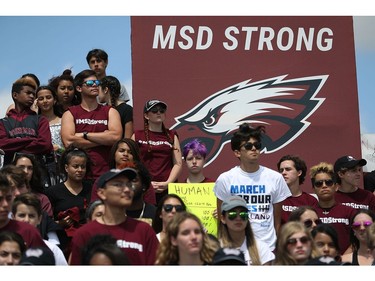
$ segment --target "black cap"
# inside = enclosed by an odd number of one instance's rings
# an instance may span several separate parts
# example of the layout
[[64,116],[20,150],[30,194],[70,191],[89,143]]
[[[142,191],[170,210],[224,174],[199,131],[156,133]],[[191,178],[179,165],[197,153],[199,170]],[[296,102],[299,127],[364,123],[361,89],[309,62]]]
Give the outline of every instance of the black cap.
[[232,248],[219,248],[221,249],[217,250],[213,258],[212,264],[215,265],[247,265],[245,259],[243,252],[238,249]]
[[167,104],[165,102],[158,100],[155,99],[147,101],[144,107],[144,111],[145,113],[149,111],[154,107],[157,105],[162,105],[165,109],[167,108]]
[[366,165],[367,163],[368,162],[364,159],[360,159],[358,160],[351,156],[344,156],[337,159],[334,165],[334,170],[336,173],[340,171],[340,170],[344,168],[349,169],[353,168],[358,165],[361,166],[361,167]]
[[132,168],[125,168],[121,170],[119,169],[112,169],[99,177],[97,185],[98,188],[103,188],[108,181],[120,175],[124,175],[128,177],[129,181],[133,180],[137,175],[136,170]]
[[38,247],[36,248],[30,248],[26,250],[22,256],[20,263],[20,265],[56,265],[55,258],[52,252],[49,248],[45,247]]

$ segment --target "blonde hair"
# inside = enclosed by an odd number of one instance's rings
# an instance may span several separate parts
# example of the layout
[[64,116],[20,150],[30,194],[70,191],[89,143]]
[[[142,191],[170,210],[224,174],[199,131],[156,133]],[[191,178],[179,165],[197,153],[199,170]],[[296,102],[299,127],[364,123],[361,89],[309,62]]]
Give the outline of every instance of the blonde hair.
[[203,226],[199,218],[195,215],[191,213],[187,212],[182,212],[176,214],[173,218],[168,224],[166,229],[166,233],[165,237],[161,241],[156,254],[156,260],[155,265],[175,265],[179,263],[179,252],[177,247],[172,244],[172,237],[176,238],[179,232],[179,228],[181,224],[187,219],[191,219],[195,221],[199,224],[203,239],[202,244],[202,248],[200,252],[200,257],[202,261],[206,264],[211,264],[213,256],[218,248],[218,246],[208,235],[205,231]]
[[329,175],[336,184],[336,178],[335,173],[333,167],[333,165],[325,162],[320,162],[320,163],[310,168],[310,176],[312,184],[314,187],[315,178],[317,174],[324,173]]
[[287,246],[288,248],[288,239],[294,234],[298,232],[302,232],[309,238],[311,246],[311,250],[310,254],[309,259],[311,259],[319,257],[319,253],[317,250],[315,243],[311,234],[309,230],[300,222],[295,221],[291,221],[284,224],[281,229],[280,233],[277,238],[276,252],[276,256],[274,264],[277,265],[297,265],[299,264],[289,252]]

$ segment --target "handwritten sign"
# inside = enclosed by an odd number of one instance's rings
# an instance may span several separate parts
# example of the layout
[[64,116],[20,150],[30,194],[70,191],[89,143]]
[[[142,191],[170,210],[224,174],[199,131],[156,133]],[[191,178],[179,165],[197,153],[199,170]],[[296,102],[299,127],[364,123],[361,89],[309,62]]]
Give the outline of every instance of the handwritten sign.
[[217,219],[213,217],[212,213],[216,209],[217,203],[217,199],[213,191],[214,183],[170,183],[168,186],[168,193],[176,194],[181,197],[186,205],[188,211],[194,214],[199,217],[202,223],[207,230],[207,232],[217,237]]

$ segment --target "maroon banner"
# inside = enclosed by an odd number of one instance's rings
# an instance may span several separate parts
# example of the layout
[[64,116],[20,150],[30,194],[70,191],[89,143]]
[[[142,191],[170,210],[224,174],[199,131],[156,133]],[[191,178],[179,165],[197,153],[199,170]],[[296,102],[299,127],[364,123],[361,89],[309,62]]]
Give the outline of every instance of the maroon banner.
[[[299,17],[295,16],[255,17],[224,17],[220,16],[194,17],[138,17],[131,17],[133,97],[135,128],[143,128],[143,105],[147,99],[159,99],[168,103],[166,126],[177,130],[182,146],[193,138],[199,138],[205,143],[209,151],[205,172],[205,176],[214,178],[239,163],[230,147],[230,138],[242,122],[249,122],[255,126],[263,124],[266,128],[267,137],[264,141],[260,163],[275,170],[277,162],[284,154],[296,154],[303,158],[309,167],[323,161],[333,164],[338,157],[348,154],[360,158],[361,148],[352,17],[337,16],[333,17]],[[311,192],[312,188],[308,179],[303,187],[305,191]]]

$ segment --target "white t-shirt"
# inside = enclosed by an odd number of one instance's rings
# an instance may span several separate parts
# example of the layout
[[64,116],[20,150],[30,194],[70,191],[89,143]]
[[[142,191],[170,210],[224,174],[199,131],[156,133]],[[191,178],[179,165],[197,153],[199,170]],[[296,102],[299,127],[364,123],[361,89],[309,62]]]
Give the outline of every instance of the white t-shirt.
[[292,195],[284,179],[280,173],[261,165],[255,173],[247,173],[237,166],[220,175],[215,183],[213,190],[217,198],[223,201],[227,197],[235,195],[241,196],[247,203],[250,221],[255,237],[265,242],[270,248],[272,252],[275,248],[276,244],[276,232],[274,227],[273,204],[278,203]]
[[44,240],[45,243],[50,249],[52,251],[55,258],[55,261],[56,265],[68,265],[68,264],[64,255],[62,251],[56,244],[52,243],[47,240]]
[[[255,239],[256,241],[257,247],[261,262],[262,265],[266,263],[275,259],[275,255],[274,254],[266,243],[259,239]],[[247,246],[247,241],[246,237],[243,243],[239,249],[240,250],[244,253],[246,263],[251,266],[251,259]]]

